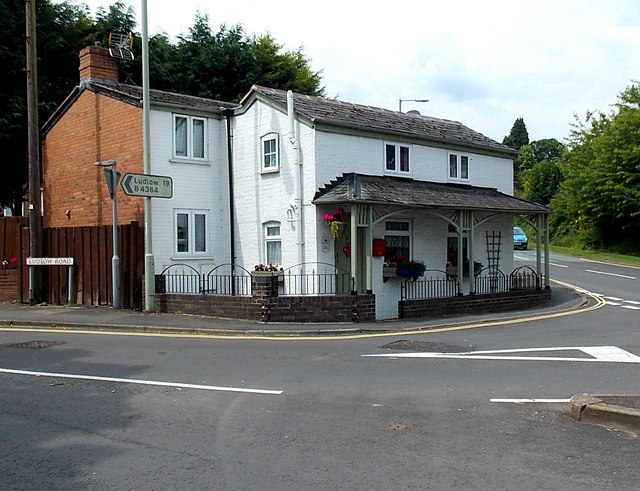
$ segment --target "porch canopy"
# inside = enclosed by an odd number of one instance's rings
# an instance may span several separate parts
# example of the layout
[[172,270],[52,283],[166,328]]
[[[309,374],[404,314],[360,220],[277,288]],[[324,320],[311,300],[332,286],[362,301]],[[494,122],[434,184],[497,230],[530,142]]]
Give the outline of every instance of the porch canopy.
[[[464,232],[468,233],[470,261],[473,265],[473,239],[475,226],[498,214],[520,215],[537,231],[537,275],[544,283],[545,288],[549,288],[549,251],[548,216],[553,210],[542,205],[511,196],[492,188],[484,188],[461,184],[441,183],[389,176],[375,176],[350,173],[345,174],[318,191],[311,202],[315,205],[351,205],[351,271],[354,276],[357,291],[370,291],[372,283],[371,261],[372,253],[372,229],[376,223],[408,209],[419,209],[444,219],[456,229],[460,245]],[[461,292],[462,270],[462,247],[458,247],[458,287]],[[544,275],[542,271],[542,255],[544,251]]]

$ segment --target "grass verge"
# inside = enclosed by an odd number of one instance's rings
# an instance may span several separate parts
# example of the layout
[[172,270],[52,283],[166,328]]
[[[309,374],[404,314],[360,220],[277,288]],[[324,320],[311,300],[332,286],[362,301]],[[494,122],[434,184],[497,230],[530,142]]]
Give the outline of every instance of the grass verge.
[[640,257],[636,256],[616,254],[596,251],[577,249],[550,245],[550,251],[561,254],[607,262],[626,264],[636,266],[640,266]]

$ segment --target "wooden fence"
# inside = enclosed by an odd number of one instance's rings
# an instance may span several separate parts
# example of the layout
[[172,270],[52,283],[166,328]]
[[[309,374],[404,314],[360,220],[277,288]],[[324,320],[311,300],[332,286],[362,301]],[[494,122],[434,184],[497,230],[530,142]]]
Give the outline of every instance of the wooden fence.
[[[66,228],[43,228],[42,257],[74,257],[73,303],[87,305],[110,305],[112,297],[112,279],[111,262],[113,254],[112,235],[112,225],[101,226]],[[120,300],[123,308],[142,309],[144,261],[144,229],[136,222],[118,227],[118,249],[120,260]],[[29,231],[27,217],[9,217],[0,219],[0,261],[17,258],[17,266],[21,273],[18,278],[20,295],[19,301],[25,303],[29,302],[28,268],[25,261],[29,254]],[[44,301],[53,304],[65,304],[67,300],[68,286],[68,266],[40,266],[43,277]]]

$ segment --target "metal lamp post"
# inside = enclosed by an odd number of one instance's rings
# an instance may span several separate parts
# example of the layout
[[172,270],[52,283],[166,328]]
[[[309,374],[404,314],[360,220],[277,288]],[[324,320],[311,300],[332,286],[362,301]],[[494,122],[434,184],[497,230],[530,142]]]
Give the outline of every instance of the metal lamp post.
[[399,112],[402,112],[402,103],[405,102],[411,101],[412,102],[429,102],[429,99],[399,99]]
[[113,244],[112,269],[112,302],[114,308],[120,308],[120,261],[118,253],[118,232],[117,209],[117,185],[121,174],[116,171],[116,160],[96,161],[93,165],[104,167],[104,172],[110,196],[112,200]]

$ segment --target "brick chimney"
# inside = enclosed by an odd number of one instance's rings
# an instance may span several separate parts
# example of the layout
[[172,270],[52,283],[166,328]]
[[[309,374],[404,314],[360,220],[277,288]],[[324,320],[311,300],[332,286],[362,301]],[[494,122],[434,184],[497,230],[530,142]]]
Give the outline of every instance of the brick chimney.
[[80,84],[81,86],[88,83],[99,83],[103,84],[114,85],[118,83],[118,60],[110,56],[108,48],[97,45],[83,48],[80,52],[79,56],[80,66],[79,64]]

